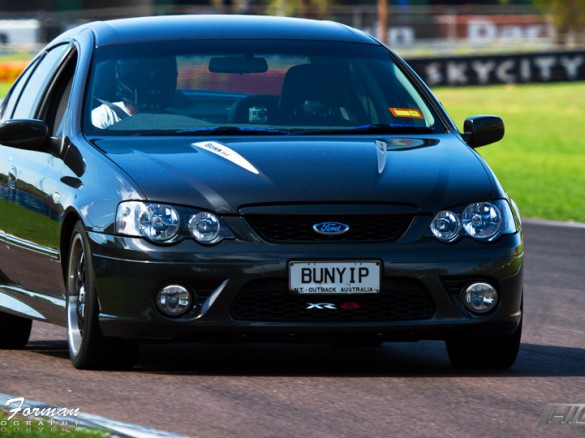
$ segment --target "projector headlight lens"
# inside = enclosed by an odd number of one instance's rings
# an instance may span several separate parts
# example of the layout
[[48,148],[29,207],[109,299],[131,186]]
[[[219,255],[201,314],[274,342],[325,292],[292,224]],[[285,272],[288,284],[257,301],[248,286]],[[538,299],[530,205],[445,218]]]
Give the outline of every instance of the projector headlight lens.
[[502,234],[502,224],[503,220],[501,211],[494,204],[486,202],[471,204],[462,212],[462,223],[464,228],[468,235],[478,240],[487,241],[494,240]]
[[431,231],[436,238],[444,242],[452,242],[460,236],[461,230],[461,222],[458,216],[455,213],[445,210],[440,212],[436,215],[431,223]]
[[211,244],[215,243],[220,239],[221,225],[219,218],[214,214],[206,212],[200,212],[193,216],[192,217],[189,222],[189,229],[196,240],[201,243],[206,244]]

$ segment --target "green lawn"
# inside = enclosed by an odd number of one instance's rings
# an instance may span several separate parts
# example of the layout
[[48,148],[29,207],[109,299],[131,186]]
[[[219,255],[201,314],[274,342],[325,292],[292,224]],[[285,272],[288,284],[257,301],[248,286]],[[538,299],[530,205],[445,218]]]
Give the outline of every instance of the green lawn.
[[495,114],[503,118],[506,125],[506,135],[500,142],[478,149],[491,166],[510,195],[515,199],[524,217],[552,219],[585,222],[585,136],[582,131],[585,124],[585,83],[448,88],[435,88],[435,93],[461,129],[466,116],[478,114]]
[[0,98],[3,98],[7,92],[11,84],[4,83],[0,82]]

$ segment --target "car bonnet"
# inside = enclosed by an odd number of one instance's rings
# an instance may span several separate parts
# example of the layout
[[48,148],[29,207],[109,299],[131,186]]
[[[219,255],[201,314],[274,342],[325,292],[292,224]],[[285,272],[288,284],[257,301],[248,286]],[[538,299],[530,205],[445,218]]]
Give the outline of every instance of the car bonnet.
[[211,139],[176,137],[103,138],[95,141],[96,145],[128,175],[141,189],[149,200],[196,207],[224,214],[236,214],[241,207],[252,205],[313,203],[374,203],[405,204],[416,206],[420,212],[433,212],[439,209],[475,202],[494,199],[494,177],[479,155],[453,135],[444,134],[431,137],[390,137],[382,138],[362,137],[344,138],[318,137],[230,137]]

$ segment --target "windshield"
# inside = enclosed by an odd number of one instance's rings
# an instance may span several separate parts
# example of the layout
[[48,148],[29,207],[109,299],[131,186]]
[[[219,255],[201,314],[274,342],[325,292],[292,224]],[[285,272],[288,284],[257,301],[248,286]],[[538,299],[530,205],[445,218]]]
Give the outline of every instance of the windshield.
[[425,100],[383,47],[374,45],[313,41],[230,40],[226,41],[186,41],[112,46],[96,49],[85,105],[84,123],[85,133],[102,135],[247,135],[267,135],[381,132],[385,130],[397,130],[401,132],[440,132],[444,130]]

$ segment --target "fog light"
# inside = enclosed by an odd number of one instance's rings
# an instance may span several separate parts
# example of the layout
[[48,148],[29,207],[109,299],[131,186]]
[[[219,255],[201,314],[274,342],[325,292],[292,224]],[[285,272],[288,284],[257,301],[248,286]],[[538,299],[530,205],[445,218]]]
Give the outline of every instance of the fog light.
[[192,308],[194,301],[194,294],[184,287],[179,285],[169,285],[159,291],[156,298],[156,306],[161,312],[167,316],[175,317],[183,315]]
[[474,283],[466,288],[463,293],[463,300],[466,307],[471,311],[475,313],[485,313],[490,311],[497,305],[498,299],[498,294],[494,287],[487,283]]

